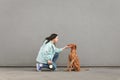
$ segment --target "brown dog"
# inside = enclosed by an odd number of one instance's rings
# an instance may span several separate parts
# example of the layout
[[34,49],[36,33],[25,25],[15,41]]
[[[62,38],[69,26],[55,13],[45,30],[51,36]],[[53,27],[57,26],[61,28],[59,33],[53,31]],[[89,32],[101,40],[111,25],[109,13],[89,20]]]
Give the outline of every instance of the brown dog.
[[71,51],[68,57],[68,70],[71,71],[80,71],[80,62],[78,56],[76,52],[76,48],[77,48],[75,44],[70,44],[68,45],[71,49]]

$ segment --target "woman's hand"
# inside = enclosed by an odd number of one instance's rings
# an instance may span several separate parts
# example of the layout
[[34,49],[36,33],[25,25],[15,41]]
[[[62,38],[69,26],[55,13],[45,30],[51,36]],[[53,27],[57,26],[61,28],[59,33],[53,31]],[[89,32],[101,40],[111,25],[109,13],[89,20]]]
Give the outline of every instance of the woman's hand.
[[71,47],[69,46],[65,46],[63,49],[63,50]]
[[52,61],[50,60],[48,60],[48,64],[52,64]]

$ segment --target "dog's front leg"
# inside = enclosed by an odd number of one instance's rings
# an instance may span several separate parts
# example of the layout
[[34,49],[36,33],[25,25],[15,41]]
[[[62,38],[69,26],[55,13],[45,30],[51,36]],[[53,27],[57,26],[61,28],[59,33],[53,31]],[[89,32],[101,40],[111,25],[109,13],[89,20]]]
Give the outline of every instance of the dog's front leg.
[[68,59],[68,63],[67,67],[68,71],[71,71],[71,67],[72,69],[70,57],[69,55]]
[[73,68],[73,65],[74,59],[70,62],[70,69],[69,67],[70,71],[69,69],[70,72]]
[[70,64],[69,70],[71,73],[72,67],[72,65]]

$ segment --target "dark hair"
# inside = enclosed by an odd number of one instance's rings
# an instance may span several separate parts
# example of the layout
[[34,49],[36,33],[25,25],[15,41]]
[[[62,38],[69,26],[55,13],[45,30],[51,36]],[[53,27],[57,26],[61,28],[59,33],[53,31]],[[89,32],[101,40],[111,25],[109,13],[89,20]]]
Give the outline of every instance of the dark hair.
[[54,33],[55,34],[52,34],[48,37],[45,38],[45,40],[47,40],[46,44],[57,37],[58,35]]

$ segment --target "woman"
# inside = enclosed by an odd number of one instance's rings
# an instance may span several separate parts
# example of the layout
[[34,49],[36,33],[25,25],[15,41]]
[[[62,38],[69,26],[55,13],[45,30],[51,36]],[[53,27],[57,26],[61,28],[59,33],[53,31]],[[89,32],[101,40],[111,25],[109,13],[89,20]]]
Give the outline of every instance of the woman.
[[36,60],[37,61],[36,66],[37,71],[40,71],[42,67],[43,68],[48,68],[52,70],[55,70],[57,68],[56,63],[57,58],[58,60],[59,54],[60,52],[69,47],[67,46],[66,46],[62,48],[56,48],[55,44],[58,42],[58,35],[56,34],[51,34],[50,36],[46,38],[43,44],[40,49],[37,57]]

